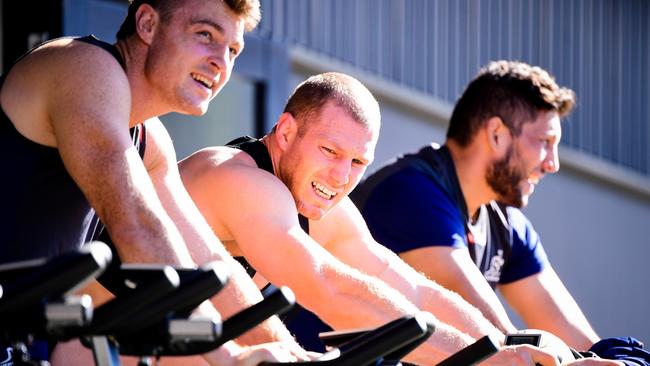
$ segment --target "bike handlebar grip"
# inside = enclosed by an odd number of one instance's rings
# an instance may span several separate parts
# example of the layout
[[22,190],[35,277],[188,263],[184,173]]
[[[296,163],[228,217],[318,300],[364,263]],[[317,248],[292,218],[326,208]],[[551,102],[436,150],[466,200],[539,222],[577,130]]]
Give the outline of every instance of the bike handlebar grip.
[[273,315],[280,314],[290,309],[295,303],[295,294],[287,287],[280,287],[275,291],[271,292],[264,300],[243,310],[222,322],[222,344],[239,336]]
[[289,363],[261,363],[260,366],[301,365],[320,366],[351,366],[370,365],[374,364],[384,356],[396,352],[405,346],[426,335],[431,333],[434,328],[433,317],[430,313],[422,312],[414,315],[399,318],[354,339],[343,346],[339,349],[335,349],[325,354],[320,360]]
[[438,364],[437,366],[443,366],[466,365],[470,366],[478,363],[496,353],[499,349],[498,345],[490,336],[486,335],[470,345],[452,355]]
[[112,254],[109,247],[105,244],[100,242],[93,242],[85,245],[78,251],[64,253],[49,260],[36,260],[11,263],[0,266],[0,276],[4,292],[0,302],[0,314],[7,314],[24,310],[43,303],[49,299],[61,297],[84,284],[88,280],[95,277],[108,266],[112,258]]
[[[119,296],[106,303],[95,310],[92,323],[83,333],[85,335],[111,335],[121,333],[123,329],[130,327],[132,322],[137,321],[138,317],[147,313],[152,306],[171,293],[179,286],[180,279],[177,272],[171,266],[163,266],[159,267],[146,267],[142,268],[142,274],[148,280],[136,284],[136,287],[126,296]],[[137,275],[138,271],[134,269],[130,269],[130,277]]]
[[[205,353],[215,349],[230,340],[237,337],[269,317],[287,310],[295,304],[295,297],[292,291],[286,287],[282,287],[270,293],[264,300],[241,311],[222,323],[221,324],[221,329],[215,328],[215,332],[220,332],[220,337],[213,341],[189,340],[191,341],[178,341],[178,337],[169,328],[165,337],[170,336],[170,341],[156,348],[156,354],[160,356],[172,356],[193,355]],[[148,344],[138,344],[137,340],[130,337],[122,338],[120,353],[124,354],[133,355],[142,355],[147,353],[151,353],[152,349]],[[215,327],[220,324],[215,323]]]
[[216,263],[211,263],[198,269],[175,269],[179,276],[180,282],[179,286],[172,292],[157,301],[150,304],[145,311],[138,314],[132,320],[123,324],[119,329],[119,333],[126,334],[132,334],[170,319],[176,311],[188,312],[187,309],[192,310],[201,303],[214,295],[226,285],[228,273],[223,266]]
[[192,311],[197,307],[205,300],[210,298],[218,293],[227,283],[230,274],[224,262],[215,261],[207,264],[199,268],[199,270],[177,269],[180,277],[182,286],[188,286],[186,290],[188,295],[176,302],[176,308],[174,312],[177,317],[189,317]]

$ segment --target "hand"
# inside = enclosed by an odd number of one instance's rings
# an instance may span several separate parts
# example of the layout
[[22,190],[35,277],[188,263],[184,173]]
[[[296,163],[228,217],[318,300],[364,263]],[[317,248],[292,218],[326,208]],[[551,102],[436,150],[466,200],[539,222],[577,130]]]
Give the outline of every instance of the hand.
[[559,366],[558,360],[554,354],[531,345],[519,345],[515,346],[505,346],[497,353],[481,363],[481,365],[500,366],[522,365],[531,366],[538,364],[544,366]]
[[612,360],[603,359],[595,358],[584,358],[564,364],[562,365],[573,366],[625,366],[623,362]]

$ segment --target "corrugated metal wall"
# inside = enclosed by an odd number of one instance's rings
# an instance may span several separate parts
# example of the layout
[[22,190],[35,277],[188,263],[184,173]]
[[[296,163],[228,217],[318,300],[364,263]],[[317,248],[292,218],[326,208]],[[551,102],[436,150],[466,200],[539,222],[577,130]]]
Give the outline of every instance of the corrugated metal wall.
[[566,126],[564,144],[650,176],[650,91],[650,1],[646,0],[404,0],[262,0],[263,20],[256,32],[259,36],[290,44],[296,44],[345,62],[399,84],[453,102],[480,67],[490,60],[506,58],[520,60],[541,66],[551,71],[559,82],[577,91],[579,105]]

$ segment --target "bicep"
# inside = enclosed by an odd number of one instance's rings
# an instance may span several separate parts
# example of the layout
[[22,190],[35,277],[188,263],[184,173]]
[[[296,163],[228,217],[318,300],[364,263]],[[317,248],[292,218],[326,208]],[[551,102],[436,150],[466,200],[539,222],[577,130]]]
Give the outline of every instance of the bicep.
[[319,268],[328,261],[328,253],[300,228],[295,204],[290,192],[275,176],[256,168],[235,166],[215,168],[210,178],[200,184],[204,194],[209,191],[209,195],[204,195],[214,212],[210,224],[221,229],[222,235],[229,236],[223,240],[234,240],[250,264],[267,279],[277,285],[289,285],[298,293],[300,287],[304,287],[318,276]]

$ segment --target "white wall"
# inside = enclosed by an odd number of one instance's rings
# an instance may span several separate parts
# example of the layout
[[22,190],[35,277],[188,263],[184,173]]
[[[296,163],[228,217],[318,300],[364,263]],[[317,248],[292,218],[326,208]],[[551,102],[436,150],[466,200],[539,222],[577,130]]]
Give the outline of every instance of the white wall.
[[597,332],[602,336],[631,335],[650,343],[650,267],[648,263],[650,256],[650,199],[623,191],[619,188],[588,179],[574,170],[567,168],[552,176],[546,177],[535,194],[525,212],[541,235],[543,243],[555,268],[587,315]]

